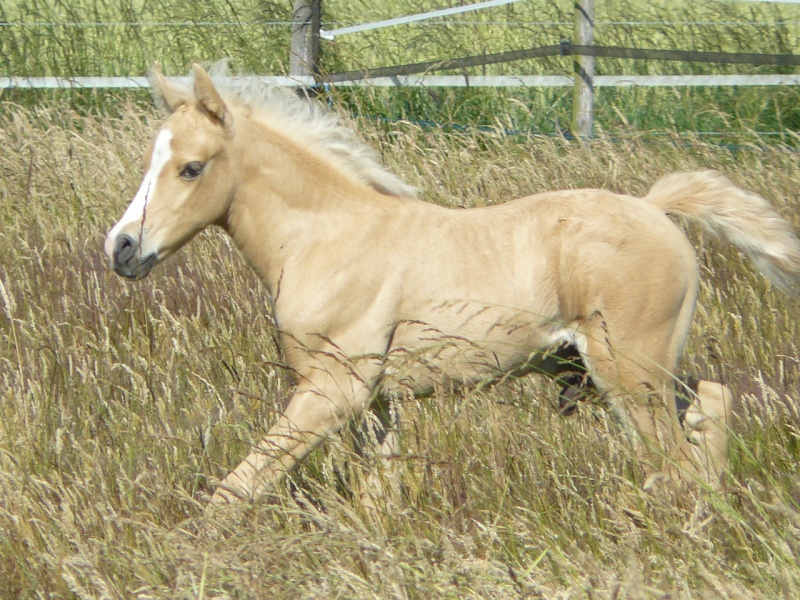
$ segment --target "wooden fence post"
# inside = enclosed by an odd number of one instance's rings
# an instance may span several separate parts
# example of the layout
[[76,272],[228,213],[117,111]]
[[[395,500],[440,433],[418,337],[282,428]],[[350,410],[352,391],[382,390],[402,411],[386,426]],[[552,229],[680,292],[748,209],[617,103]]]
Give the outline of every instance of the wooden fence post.
[[293,5],[290,63],[289,76],[312,76],[318,73],[318,65],[320,42],[320,28],[321,0],[294,0]]
[[[592,136],[593,124],[594,90],[593,84],[594,70],[594,56],[575,55],[573,58],[575,82],[574,87],[573,114],[572,130],[574,135],[579,138],[588,138]],[[574,44],[578,46],[592,46],[594,35],[594,0],[575,0]]]

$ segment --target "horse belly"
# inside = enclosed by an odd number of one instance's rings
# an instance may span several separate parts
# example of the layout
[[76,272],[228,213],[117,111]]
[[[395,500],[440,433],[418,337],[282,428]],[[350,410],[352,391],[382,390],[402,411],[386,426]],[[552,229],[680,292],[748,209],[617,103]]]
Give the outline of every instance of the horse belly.
[[524,366],[537,361],[541,350],[550,346],[558,331],[563,328],[554,315],[543,318],[540,312],[534,316],[528,311],[491,308],[474,303],[459,302],[446,307],[440,305],[435,319],[402,321],[395,330],[386,360],[383,384],[384,389],[406,389],[418,395],[427,395],[438,385],[474,385],[496,381],[518,370],[526,370]]

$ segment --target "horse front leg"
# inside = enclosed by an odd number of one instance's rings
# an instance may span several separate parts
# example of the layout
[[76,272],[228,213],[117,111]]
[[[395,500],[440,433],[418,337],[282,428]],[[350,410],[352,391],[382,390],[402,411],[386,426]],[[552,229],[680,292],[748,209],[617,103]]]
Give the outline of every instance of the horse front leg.
[[399,501],[402,495],[401,491],[399,465],[396,459],[401,455],[401,447],[399,433],[399,408],[396,397],[392,393],[385,392],[375,399],[363,422],[353,432],[358,454],[367,460],[368,467],[364,476],[353,480],[353,490],[361,507],[373,514],[377,514],[381,506],[385,507],[391,502]]
[[232,471],[224,479],[214,493],[211,503],[218,504],[257,500],[321,442],[352,419],[360,416],[368,404],[371,396],[371,390],[363,379],[353,376],[352,371],[335,367],[313,371],[314,375],[305,379],[300,383],[284,413],[252,452]]

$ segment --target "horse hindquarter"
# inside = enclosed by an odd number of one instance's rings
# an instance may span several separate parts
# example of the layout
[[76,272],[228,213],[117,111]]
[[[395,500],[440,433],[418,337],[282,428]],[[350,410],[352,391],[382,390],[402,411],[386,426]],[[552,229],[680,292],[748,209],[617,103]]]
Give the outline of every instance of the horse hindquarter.
[[582,341],[582,354],[593,382],[631,438],[641,441],[649,449],[645,461],[649,473],[675,470],[666,465],[661,449],[666,450],[666,457],[692,473],[697,471],[678,421],[674,398],[673,375],[687,336],[695,305],[699,275],[694,252],[685,235],[659,210],[636,199],[595,192],[587,207],[593,211],[593,218],[566,223],[562,243],[559,296],[564,308],[562,315],[575,323],[576,334]]

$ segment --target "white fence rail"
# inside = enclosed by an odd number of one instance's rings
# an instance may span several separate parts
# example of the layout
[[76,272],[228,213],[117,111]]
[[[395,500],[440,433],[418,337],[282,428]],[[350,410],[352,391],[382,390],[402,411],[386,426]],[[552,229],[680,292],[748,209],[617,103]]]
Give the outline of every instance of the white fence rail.
[[[401,87],[408,86],[431,87],[572,87],[575,80],[570,76],[548,75],[472,76],[466,75],[403,75],[401,76],[369,78],[356,81],[348,81],[331,84],[340,87]],[[800,75],[669,75],[651,76],[615,75],[595,76],[592,83],[596,87],[679,87],[704,86],[800,86]],[[0,77],[0,89],[123,89],[150,88],[146,77]],[[267,84],[289,87],[315,86],[315,78],[308,76],[252,76],[239,79],[254,79]],[[188,81],[188,78],[174,78],[180,80]]]
[[376,22],[357,25],[334,30],[330,30],[320,29],[319,35],[324,39],[333,41],[336,37],[348,34],[372,30],[387,27],[406,24],[460,14],[467,12],[500,6],[515,3],[522,0],[489,0],[484,2],[411,15]]
[[[750,75],[597,75],[583,69],[584,60],[612,51],[624,54],[604,54],[608,56],[653,60],[675,60],[729,63],[747,62],[744,55],[721,57],[699,57],[699,52],[646,50],[592,46],[591,34],[594,25],[593,0],[575,0],[576,46],[566,52],[563,41],[560,50],[562,55],[571,54],[576,74],[572,76],[558,75],[432,75],[437,70],[464,70],[468,67],[489,64],[476,57],[377,69],[372,72],[350,72],[331,75],[331,84],[322,83],[326,78],[317,76],[319,38],[332,40],[341,35],[397,25],[421,22],[465,12],[515,3],[522,0],[488,0],[440,10],[326,31],[321,28],[319,20],[321,0],[293,0],[295,19],[292,23],[293,32],[291,53],[292,65],[289,76],[257,76],[257,80],[287,87],[326,85],[341,87],[549,87],[572,87],[584,90],[585,101],[574,103],[573,128],[578,135],[591,135],[594,88],[611,87],[772,86],[800,86],[800,74]],[[149,87],[145,77],[0,77],[0,90],[21,89],[135,89]],[[798,65],[798,55],[753,55],[747,60],[762,59],[751,64]],[[518,53],[513,51],[482,59],[491,58],[497,62],[508,62],[519,59],[505,55]],[[559,53],[559,46],[532,49],[527,52],[549,51],[539,56],[551,56]],[[800,0],[734,0],[756,2],[767,1],[798,4]],[[588,34],[578,27],[583,17]],[[82,22],[63,25],[89,25]]]

